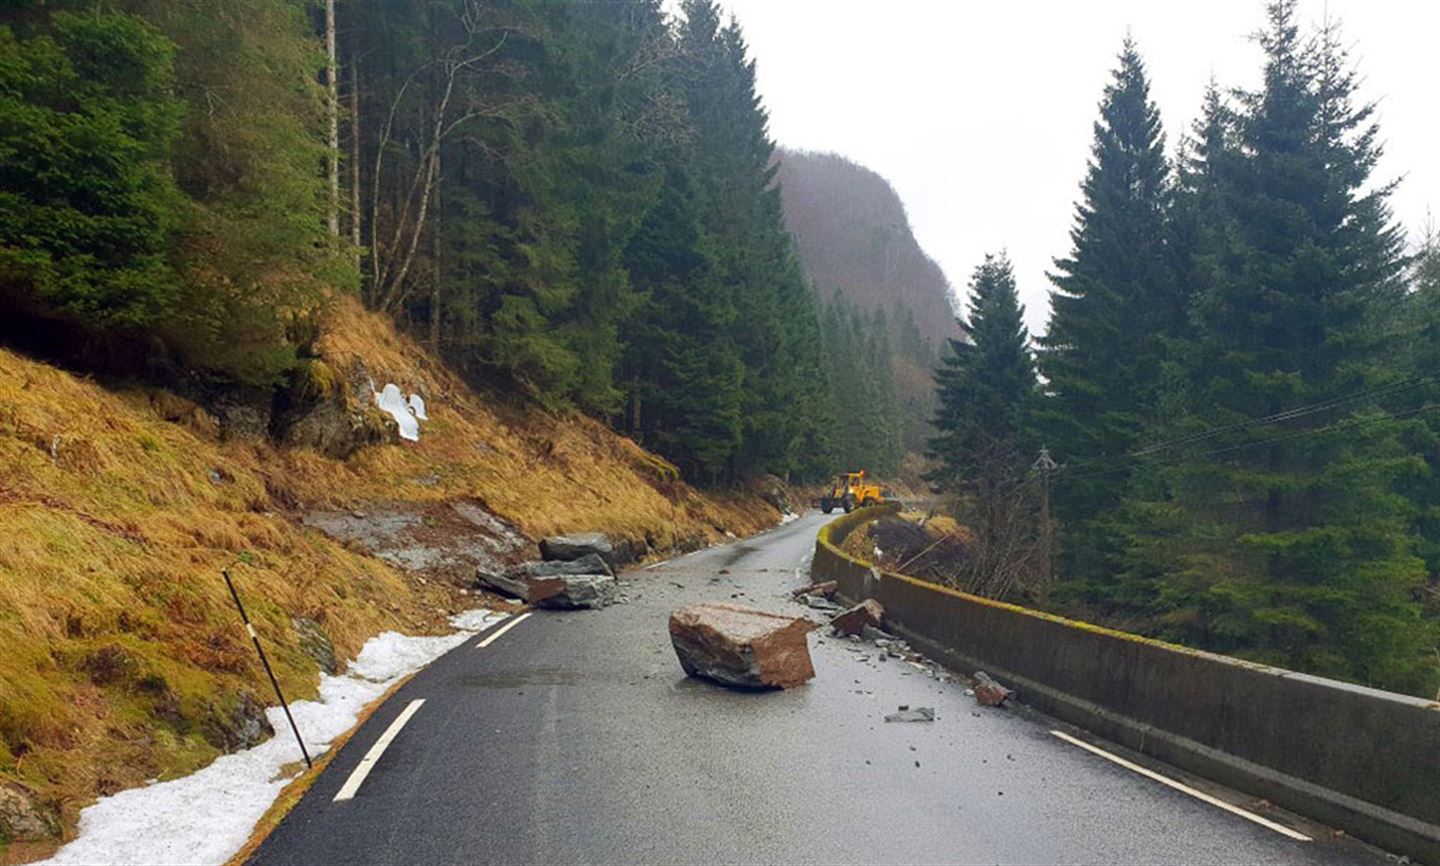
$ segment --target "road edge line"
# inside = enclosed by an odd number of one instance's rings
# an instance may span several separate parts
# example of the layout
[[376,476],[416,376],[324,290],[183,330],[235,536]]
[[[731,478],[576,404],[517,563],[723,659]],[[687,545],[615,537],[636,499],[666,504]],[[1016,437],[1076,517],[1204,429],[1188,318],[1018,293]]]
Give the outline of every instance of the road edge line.
[[531,616],[531,612],[527,611],[515,616],[507,620],[491,634],[482,638],[475,646],[476,649],[483,649],[489,646],[497,640],[512,628]]
[[416,699],[411,701],[395,720],[390,724],[371,748],[364,756],[335,796],[331,802],[339,802],[352,800],[367,777],[389,746],[408,722],[425,703],[425,699]]
[[1053,736],[1152,780],[1264,827],[1294,840],[1302,842],[1312,842],[1312,837],[1210,795],[1114,754],[1058,730],[1049,730]]

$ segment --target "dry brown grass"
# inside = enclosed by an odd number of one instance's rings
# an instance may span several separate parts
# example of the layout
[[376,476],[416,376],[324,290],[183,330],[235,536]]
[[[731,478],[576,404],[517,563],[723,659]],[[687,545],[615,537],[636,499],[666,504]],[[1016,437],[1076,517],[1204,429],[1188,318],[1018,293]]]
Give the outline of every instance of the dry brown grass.
[[57,811],[71,829],[79,809],[103,794],[192,771],[220,754],[205,730],[213,716],[248,692],[269,704],[269,690],[223,588],[219,570],[231,568],[289,697],[313,697],[318,682],[315,663],[298,648],[290,619],[297,614],[321,622],[341,658],[352,657],[367,638],[390,627],[413,632],[441,629],[456,600],[448,589],[411,580],[382,562],[352,551],[295,522],[297,510],[384,501],[429,502],[470,497],[534,535],[595,528],[664,548],[756,531],[775,522],[779,514],[752,495],[702,495],[675,479],[674,468],[586,417],[559,417],[491,406],[382,319],[346,300],[336,303],[321,347],[326,368],[347,381],[359,371],[428,396],[430,418],[419,442],[366,448],[343,463],[312,452],[217,440],[215,421],[187,401],[152,390],[117,391],[0,349],[0,661],[0,782],[19,783]]

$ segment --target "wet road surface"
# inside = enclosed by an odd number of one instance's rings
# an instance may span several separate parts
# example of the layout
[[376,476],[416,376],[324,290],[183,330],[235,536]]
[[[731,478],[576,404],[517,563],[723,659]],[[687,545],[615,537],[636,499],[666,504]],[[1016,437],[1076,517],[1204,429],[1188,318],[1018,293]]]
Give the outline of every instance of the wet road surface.
[[[814,613],[789,600],[789,591],[806,583],[816,530],[829,518],[814,513],[764,535],[627,574],[629,603],[597,611],[537,612],[519,622],[501,623],[438,660],[408,683],[368,720],[251,860],[253,864],[567,863],[1387,863],[1385,856],[1300,819],[1260,806],[1257,813],[1314,838],[1302,843],[1156,782],[1052,735],[1056,728],[1246,808],[1248,798],[1120,750],[1023,708],[981,709],[958,683],[941,683],[901,660],[878,661],[873,646],[811,634],[817,679],[795,690],[761,693],[732,692],[684,677],[669,643],[666,617],[678,606],[699,601],[733,601],[797,615]],[[388,732],[387,746],[351,799],[334,799]],[[884,723],[899,705],[936,707],[934,723]]]

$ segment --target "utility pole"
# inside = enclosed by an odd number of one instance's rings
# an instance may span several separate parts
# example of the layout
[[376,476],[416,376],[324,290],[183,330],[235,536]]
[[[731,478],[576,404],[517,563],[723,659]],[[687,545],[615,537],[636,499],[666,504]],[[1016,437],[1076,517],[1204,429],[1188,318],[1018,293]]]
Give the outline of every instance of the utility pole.
[[1042,447],[1038,457],[1031,468],[1039,473],[1041,481],[1041,510],[1042,532],[1042,573],[1047,584],[1053,579],[1053,528],[1050,501],[1051,474],[1058,466],[1051,456],[1047,447]]

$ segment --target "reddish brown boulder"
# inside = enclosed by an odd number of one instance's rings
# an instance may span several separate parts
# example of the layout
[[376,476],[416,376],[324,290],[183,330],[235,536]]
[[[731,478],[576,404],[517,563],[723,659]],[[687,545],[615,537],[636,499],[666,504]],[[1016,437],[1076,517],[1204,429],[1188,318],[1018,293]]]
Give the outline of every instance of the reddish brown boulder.
[[669,619],[669,632],[681,666],[688,675],[706,678],[724,685],[743,688],[787,688],[801,684],[815,677],[806,635],[816,626],[809,621],[731,603],[703,603],[676,610]]
[[814,595],[828,597],[833,596],[838,589],[838,583],[835,581],[826,581],[813,583],[796,590],[792,593],[792,597],[799,598],[805,595]]
[[1014,697],[1014,692],[1000,684],[983,671],[977,671],[974,677],[975,684],[973,688],[974,696],[979,705],[992,707],[999,707],[1009,698]]
[[830,623],[836,634],[848,636],[861,634],[865,626],[880,628],[884,615],[884,607],[875,599],[866,599],[859,604],[835,616]]

